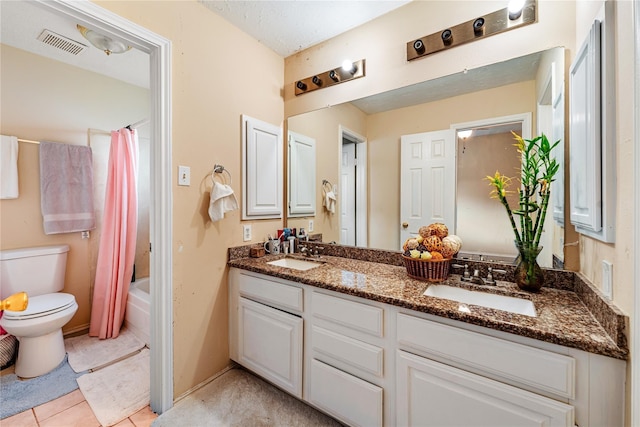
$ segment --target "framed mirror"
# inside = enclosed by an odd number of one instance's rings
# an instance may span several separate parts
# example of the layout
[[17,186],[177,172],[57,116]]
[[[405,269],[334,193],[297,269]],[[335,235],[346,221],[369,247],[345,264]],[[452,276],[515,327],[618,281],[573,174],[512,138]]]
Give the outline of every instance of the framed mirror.
[[[493,118],[527,114],[531,117],[529,138],[543,132],[552,140],[564,139],[563,106],[555,101],[562,95],[565,80],[564,48],[560,47],[470,70],[288,118],[287,125],[290,130],[316,139],[316,215],[302,218],[287,218],[287,227],[308,227],[310,219],[314,221],[314,232],[323,234],[323,241],[350,244],[388,250],[399,250],[403,223],[400,206],[402,198],[400,180],[402,164],[400,149],[401,136],[449,129],[461,124],[488,121]],[[477,200],[486,199],[481,206],[469,200],[462,189],[454,183],[455,217],[448,226],[456,233],[456,218],[463,216],[461,209],[483,216],[486,202],[500,204],[489,198],[490,188],[485,182],[476,185],[478,189],[472,193]],[[545,229],[550,255],[544,266],[562,266],[564,259],[563,243],[564,229],[560,221],[555,221],[553,213],[563,207],[549,207]],[[360,136],[366,158],[356,158],[356,167],[364,171],[365,180],[343,178],[347,143],[343,137],[343,129]],[[349,221],[350,210],[344,208],[352,203],[354,198],[356,223],[364,215],[367,227],[357,227],[355,240],[347,240],[343,225]],[[337,201],[334,214],[322,206],[322,180],[335,183]],[[501,216],[491,215],[491,221],[507,224],[507,233],[511,233],[506,215],[503,211]],[[474,250],[473,256],[488,258],[495,254],[487,243],[488,251]],[[512,176],[518,175],[511,165],[505,164],[501,171]],[[452,179],[460,183],[465,179],[475,179],[454,174]],[[456,138],[452,148],[458,157],[460,141]],[[503,235],[497,239],[513,241],[513,235]],[[556,153],[561,156],[565,149],[561,146]],[[460,230],[472,239],[471,231]],[[480,189],[486,184],[486,192]],[[423,196],[430,197],[425,190]]]

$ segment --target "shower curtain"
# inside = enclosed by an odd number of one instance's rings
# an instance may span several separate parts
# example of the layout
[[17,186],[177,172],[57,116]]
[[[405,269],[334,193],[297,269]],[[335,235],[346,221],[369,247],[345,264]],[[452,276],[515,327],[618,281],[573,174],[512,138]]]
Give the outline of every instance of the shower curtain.
[[103,339],[117,337],[123,322],[129,287],[131,281],[136,248],[137,216],[138,138],[135,129],[124,128],[117,131],[112,131],[101,238],[99,246],[89,334]]

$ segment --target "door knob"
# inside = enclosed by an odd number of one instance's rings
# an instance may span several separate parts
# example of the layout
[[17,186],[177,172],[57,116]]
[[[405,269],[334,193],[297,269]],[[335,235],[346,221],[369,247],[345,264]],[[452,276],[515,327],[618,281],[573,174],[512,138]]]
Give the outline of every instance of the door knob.
[[409,224],[407,222],[403,222],[402,225],[403,228],[408,228]]

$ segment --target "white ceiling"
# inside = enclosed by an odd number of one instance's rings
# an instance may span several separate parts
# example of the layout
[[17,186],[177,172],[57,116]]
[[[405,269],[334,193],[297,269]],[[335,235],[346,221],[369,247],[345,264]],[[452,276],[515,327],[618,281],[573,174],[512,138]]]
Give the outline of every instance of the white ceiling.
[[299,51],[320,43],[374,19],[410,2],[411,0],[272,0],[253,1],[232,0],[198,0],[205,6],[270,48],[283,57],[287,57]]

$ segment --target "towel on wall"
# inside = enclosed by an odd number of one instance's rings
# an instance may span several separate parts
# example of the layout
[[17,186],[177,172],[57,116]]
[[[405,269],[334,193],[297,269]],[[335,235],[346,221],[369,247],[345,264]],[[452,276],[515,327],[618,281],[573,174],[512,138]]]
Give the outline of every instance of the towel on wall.
[[332,214],[336,213],[335,212],[335,208],[337,199],[334,192],[333,191],[329,191],[325,193],[325,198],[324,205],[327,210],[328,211]]
[[44,223],[45,234],[55,234],[89,230],[95,229],[95,215],[93,201],[93,175],[92,152],[90,147],[58,143],[40,142],[40,173],[41,207]]
[[210,202],[208,212],[212,222],[218,221],[224,217],[224,213],[238,209],[238,203],[236,197],[232,188],[228,185],[217,182],[214,182],[210,195]]
[[18,198],[19,194],[18,187],[18,141],[16,136],[8,136],[2,135],[0,141],[0,199],[13,199]]

